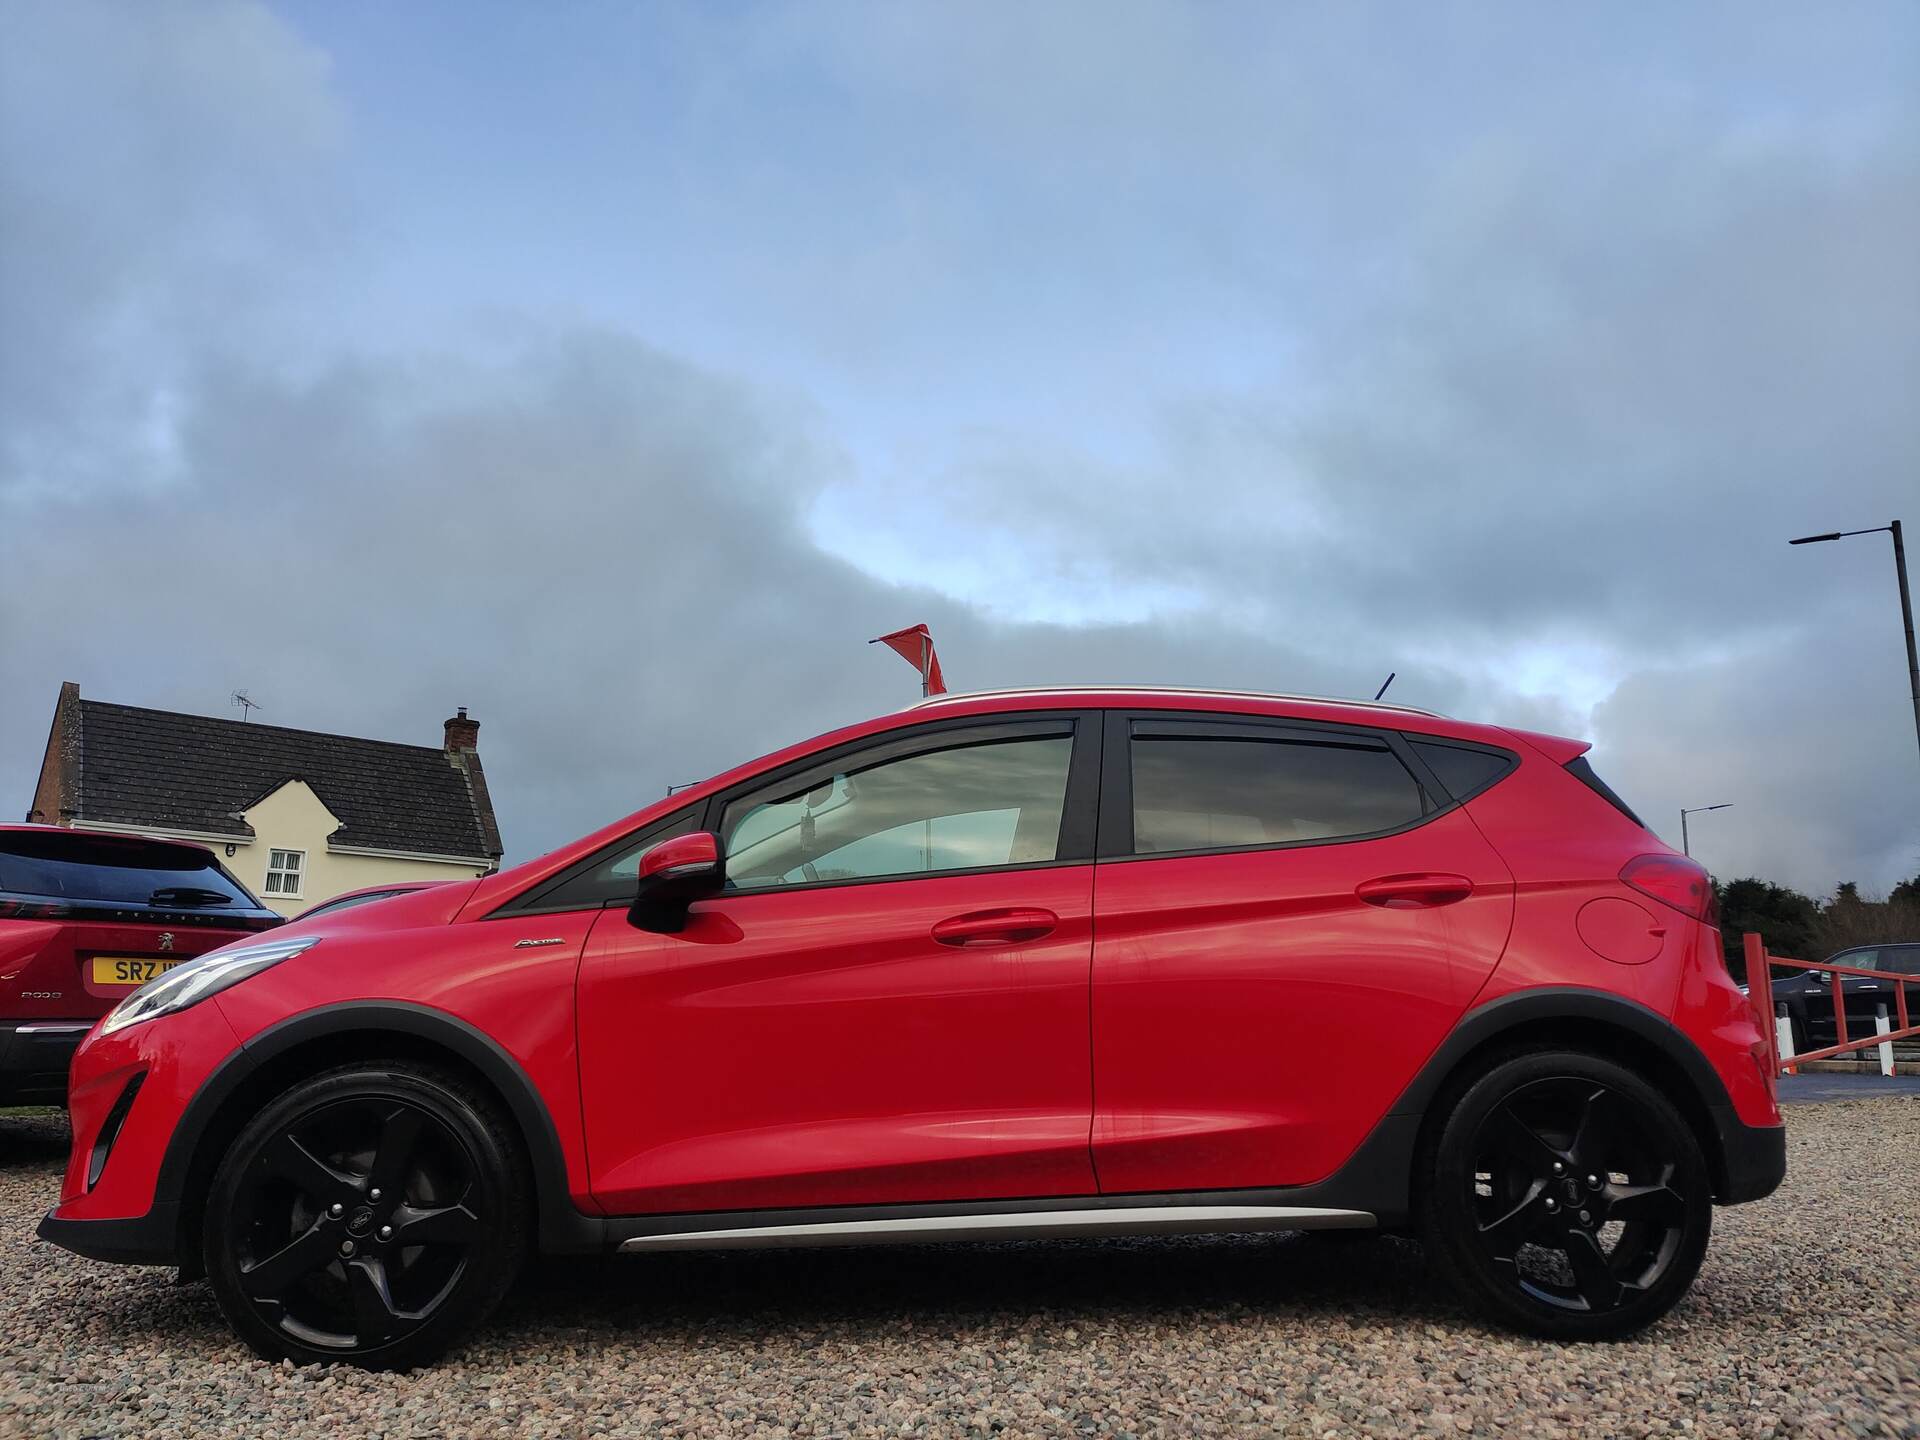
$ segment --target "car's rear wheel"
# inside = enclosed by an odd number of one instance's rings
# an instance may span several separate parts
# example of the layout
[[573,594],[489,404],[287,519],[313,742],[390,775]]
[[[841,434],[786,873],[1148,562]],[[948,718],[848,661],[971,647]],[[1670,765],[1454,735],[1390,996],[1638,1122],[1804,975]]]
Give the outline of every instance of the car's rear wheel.
[[222,1311],[249,1346],[267,1358],[309,1363],[341,1361],[375,1369],[405,1369],[435,1357],[490,1314],[515,1279],[527,1247],[529,1200],[516,1138],[487,1095],[457,1077],[409,1061],[348,1066],[300,1082],[267,1105],[236,1137],[212,1178],[203,1232],[207,1273]]
[[1632,1334],[1662,1316],[1686,1293],[1699,1269],[1711,1232],[1712,1188],[1701,1145],[1685,1118],[1666,1097],[1624,1067],[1594,1055],[1570,1051],[1535,1051],[1508,1057],[1467,1085],[1427,1146],[1425,1161],[1429,1186],[1421,1207],[1422,1234],[1439,1268],[1490,1318],[1553,1339],[1606,1339]]

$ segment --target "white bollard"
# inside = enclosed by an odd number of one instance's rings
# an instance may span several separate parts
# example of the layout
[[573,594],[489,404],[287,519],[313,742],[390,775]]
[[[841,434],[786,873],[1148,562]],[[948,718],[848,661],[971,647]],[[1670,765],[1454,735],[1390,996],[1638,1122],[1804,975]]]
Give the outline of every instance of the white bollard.
[[[1883,1040],[1877,1046],[1882,1074],[1886,1077],[1893,1077],[1895,1072],[1892,1043]],[[1883,1036],[1890,1033],[1891,1028],[1885,1004],[1876,1006],[1875,1028],[1877,1033]]]
[[1792,1063],[1796,1053],[1793,1045],[1792,1024],[1784,1006],[1780,1006],[1776,1015],[1776,1040],[1782,1069],[1791,1074],[1798,1074]]

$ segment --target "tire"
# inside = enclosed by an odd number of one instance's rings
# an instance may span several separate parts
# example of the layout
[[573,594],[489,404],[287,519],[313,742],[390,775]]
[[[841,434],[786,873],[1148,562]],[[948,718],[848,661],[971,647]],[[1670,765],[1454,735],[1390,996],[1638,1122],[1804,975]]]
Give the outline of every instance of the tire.
[[266,1105],[230,1144],[211,1181],[203,1224],[205,1267],[218,1304],[237,1334],[261,1357],[304,1364],[343,1362],[369,1369],[405,1370],[436,1358],[489,1316],[512,1285],[527,1254],[531,1224],[530,1185],[518,1138],[488,1095],[457,1075],[411,1061],[357,1063],[302,1080]]
[[1692,1286],[1706,1250],[1712,1223],[1711,1177],[1699,1140],[1683,1115],[1657,1090],[1618,1063],[1580,1051],[1546,1049],[1508,1055],[1467,1083],[1424,1147],[1421,1163],[1420,1232],[1436,1268],[1484,1315],[1501,1324],[1548,1339],[1603,1340],[1632,1335],[1666,1314]]

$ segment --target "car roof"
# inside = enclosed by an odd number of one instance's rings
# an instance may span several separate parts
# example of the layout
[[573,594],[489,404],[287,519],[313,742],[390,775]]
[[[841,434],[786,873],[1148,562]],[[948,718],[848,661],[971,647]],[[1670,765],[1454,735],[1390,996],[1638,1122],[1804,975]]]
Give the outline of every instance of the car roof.
[[167,845],[212,854],[211,847],[203,843],[160,834],[63,826],[40,823],[0,823],[0,834],[56,834],[96,840],[136,842]]
[[928,697],[904,708],[916,710],[973,701],[1060,699],[1075,703],[1102,705],[1118,701],[1148,704],[1158,708],[1163,702],[1228,700],[1313,705],[1444,718],[1434,711],[1378,700],[1368,701],[1303,693],[1213,688],[1134,685],[1093,685],[1069,687],[1016,687],[964,692],[950,692]]

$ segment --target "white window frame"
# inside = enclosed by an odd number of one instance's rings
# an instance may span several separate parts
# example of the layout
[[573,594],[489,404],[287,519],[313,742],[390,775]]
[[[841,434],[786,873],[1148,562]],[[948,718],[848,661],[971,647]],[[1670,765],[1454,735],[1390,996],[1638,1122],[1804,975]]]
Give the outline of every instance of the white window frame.
[[[267,898],[302,898],[306,851],[279,847],[270,847],[263,894]],[[278,876],[283,886],[291,881],[291,888],[275,888],[273,882]],[[291,859],[291,865],[281,862]]]

